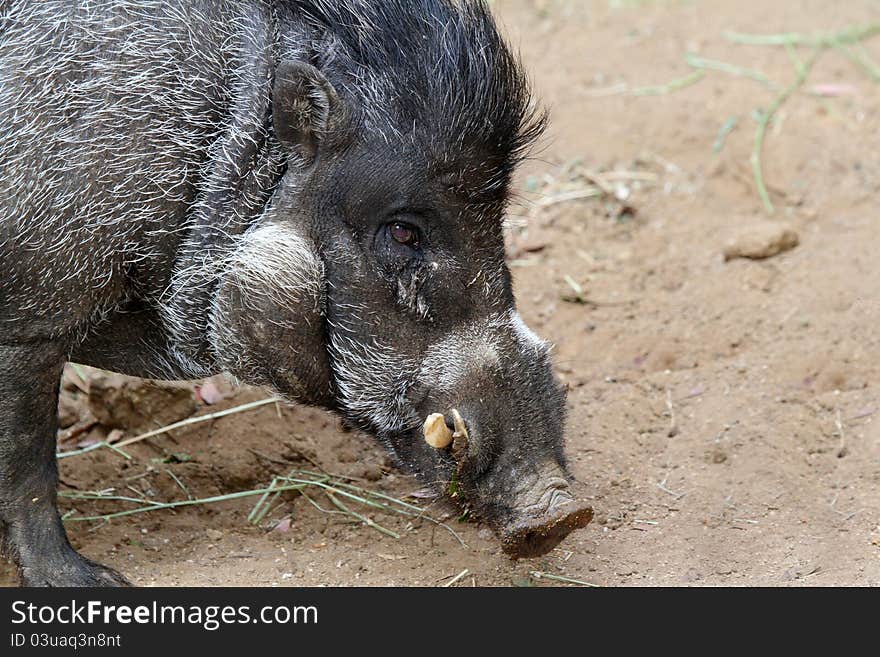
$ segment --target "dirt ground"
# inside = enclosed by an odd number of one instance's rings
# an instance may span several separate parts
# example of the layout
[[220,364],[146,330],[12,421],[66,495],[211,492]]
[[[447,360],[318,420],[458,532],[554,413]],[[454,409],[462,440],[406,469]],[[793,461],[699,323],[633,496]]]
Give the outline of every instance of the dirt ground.
[[[529,69],[539,95],[553,113],[550,132],[518,181],[519,200],[511,212],[510,251],[521,313],[535,330],[555,344],[558,373],[570,385],[567,450],[574,475],[586,485],[597,519],[543,559],[511,562],[484,526],[448,517],[444,526],[348,504],[400,536],[396,539],[338,510],[326,496],[286,494],[259,525],[247,522],[257,497],[117,518],[107,523],[68,522],[72,541],[85,555],[118,568],[139,585],[351,585],[430,586],[453,582],[455,586],[568,585],[535,572],[603,585],[880,585],[880,266],[877,262],[880,88],[860,62],[867,53],[880,62],[880,35],[848,50],[829,47],[769,123],[763,150],[764,176],[776,213],[769,217],[756,190],[750,159],[761,114],[798,76],[794,61],[808,62],[812,49],[736,43],[725,32],[823,34],[877,21],[878,1],[787,0],[633,1],[496,0],[494,6]],[[295,467],[344,474],[358,487],[402,498],[419,488],[417,482],[390,469],[381,448],[364,436],[343,432],[334,418],[316,410],[267,405],[130,445],[131,461],[106,448],[61,461],[63,492],[102,490],[162,502],[253,490]],[[81,516],[132,508],[125,502],[86,502],[65,498],[61,508]],[[267,397],[264,391],[247,389],[198,412],[212,412]],[[696,77],[685,53],[739,67]],[[737,239],[743,249],[777,255],[762,259],[724,258],[725,247]],[[66,450],[106,436],[109,427],[101,425],[61,445]],[[14,584],[12,566],[0,561],[0,583]],[[168,422],[155,417],[143,420],[151,428]],[[427,513],[443,519],[445,510],[428,506]],[[66,393],[76,414],[76,393]]]

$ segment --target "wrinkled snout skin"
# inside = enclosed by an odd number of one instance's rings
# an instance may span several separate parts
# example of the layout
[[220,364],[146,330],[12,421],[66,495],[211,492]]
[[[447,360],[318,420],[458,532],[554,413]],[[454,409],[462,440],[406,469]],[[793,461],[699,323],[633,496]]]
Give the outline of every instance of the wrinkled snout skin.
[[[548,346],[521,322],[505,262],[503,222],[513,170],[543,129],[544,115],[535,110],[521,66],[501,39],[486,4],[479,0],[220,0],[201,4],[182,0],[11,1],[0,20],[0,370],[0,539],[28,586],[103,586],[126,584],[123,576],[82,556],[69,545],[56,505],[55,437],[59,379],[66,360],[155,379],[194,379],[226,371],[244,383],[266,386],[291,401],[326,408],[379,439],[400,465],[494,526],[511,556],[539,556],[591,519],[591,510],[577,499],[563,454],[565,395],[553,375]],[[439,450],[426,444],[421,425],[434,412],[448,417],[456,408],[468,435]]]

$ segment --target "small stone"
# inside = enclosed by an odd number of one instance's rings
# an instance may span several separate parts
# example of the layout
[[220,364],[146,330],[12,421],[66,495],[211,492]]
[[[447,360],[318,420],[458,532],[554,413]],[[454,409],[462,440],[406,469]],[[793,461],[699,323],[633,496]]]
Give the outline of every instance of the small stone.
[[272,532],[281,533],[286,533],[290,531],[291,525],[291,518],[284,518],[278,522],[272,530]]
[[716,464],[720,464],[726,462],[728,457],[721,449],[715,450],[710,454],[710,459],[712,463]]
[[796,231],[789,225],[782,223],[768,221],[743,227],[739,232],[724,248],[724,255],[725,261],[737,258],[760,259],[769,258],[794,248],[799,244],[799,237]]

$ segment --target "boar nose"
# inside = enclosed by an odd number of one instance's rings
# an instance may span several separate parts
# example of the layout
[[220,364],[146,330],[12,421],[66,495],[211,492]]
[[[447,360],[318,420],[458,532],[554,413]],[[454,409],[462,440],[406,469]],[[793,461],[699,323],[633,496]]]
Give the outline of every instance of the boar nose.
[[578,498],[577,483],[568,481],[559,465],[546,461],[530,475],[521,477],[521,487],[513,496],[512,515],[498,528],[504,551],[514,558],[542,556],[554,548],[570,533],[589,524],[593,516],[592,507]]
[[548,553],[555,547],[570,533],[589,524],[593,517],[593,509],[584,502],[576,500],[567,487],[551,487],[548,491],[550,499],[545,511],[537,515],[523,514],[517,516],[501,530],[502,546],[505,552],[513,558],[528,558],[541,556]]

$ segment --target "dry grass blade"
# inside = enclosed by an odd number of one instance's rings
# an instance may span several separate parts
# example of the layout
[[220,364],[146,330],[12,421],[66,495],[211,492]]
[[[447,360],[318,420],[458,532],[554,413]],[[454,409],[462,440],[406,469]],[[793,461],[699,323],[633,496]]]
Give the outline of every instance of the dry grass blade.
[[824,51],[823,49],[816,49],[806,63],[799,67],[798,75],[793,83],[779,94],[767,110],[761,113],[758,123],[752,155],[750,159],[758,192],[766,211],[770,214],[775,213],[775,208],[769,196],[763,174],[763,168],[761,156],[768,126],[779,109],[805,82],[816,62]]
[[871,58],[865,50],[860,42],[851,47],[846,45],[839,45],[836,49],[840,52],[863,70],[874,83],[880,82],[880,67]]
[[827,48],[858,43],[880,33],[880,23],[872,23],[866,25],[847,28],[838,32],[809,35],[798,33],[786,33],[759,35],[728,31],[724,33],[724,37],[731,42],[747,45],[787,46],[806,46],[814,48]]
[[537,207],[544,208],[562,203],[579,200],[598,197],[603,194],[602,189],[587,187],[581,190],[566,192],[546,197],[537,202]]
[[[124,501],[144,504],[144,506],[106,514],[87,516],[70,515],[65,520],[69,522],[104,521],[126,516],[162,510],[169,510],[187,506],[205,505],[260,495],[272,490],[264,488],[204,498],[163,503],[140,498],[127,498],[119,496],[99,495],[85,497],[66,492],[59,493],[60,497],[75,499],[83,499],[107,501]],[[274,491],[298,490],[303,487],[299,485],[275,487]]]
[[658,184],[660,176],[654,172],[632,168],[595,171],[587,168],[579,158],[562,165],[555,171],[538,180],[532,180],[530,193],[534,193],[537,197],[534,201],[530,201],[530,216],[535,217],[539,212],[560,204],[592,199],[606,199],[619,203],[621,198],[628,197],[630,192]]
[[674,80],[662,85],[638,87],[632,91],[632,95],[637,96],[643,96],[664,95],[675,92],[699,82],[705,75],[705,70],[697,70],[688,75]]
[[[770,198],[764,179],[761,156],[768,126],[779,109],[805,82],[820,56],[829,49],[833,48],[837,49],[859,65],[876,81],[880,80],[880,71],[866,53],[854,54],[847,46],[861,46],[861,42],[880,33],[880,22],[867,25],[848,28],[838,32],[809,36],[796,33],[790,33],[767,35],[757,35],[728,32],[724,34],[728,40],[742,44],[780,46],[785,47],[791,58],[797,72],[796,80],[777,96],[766,111],[760,113],[752,154],[750,160],[759,196],[768,214],[773,214],[776,210]],[[814,49],[810,57],[806,62],[801,62],[794,51],[795,46],[809,46]]]
[[395,539],[399,539],[400,535],[378,524],[370,518],[359,513],[353,510],[337,499],[335,495],[328,490],[325,490],[326,495],[333,504],[344,513],[353,517],[359,520],[368,526]]
[[699,69],[712,70],[727,73],[739,77],[744,77],[758,82],[767,86],[773,86],[771,81],[761,72],[757,70],[730,64],[726,62],[700,57],[689,52],[685,56],[686,62],[695,69]]
[[266,399],[257,401],[201,416],[189,418],[158,429],[147,432],[121,441],[117,443],[117,447],[122,447],[184,427],[221,418],[227,416],[252,410],[270,404],[277,403],[278,399],[273,397]]
[[79,450],[59,452],[56,458],[65,458],[80,455],[102,447],[107,447],[122,454],[127,459],[132,458],[121,450],[122,447],[184,427],[213,420],[233,414],[249,411],[279,401],[273,397],[205,415],[193,417],[126,439],[114,444],[103,442],[97,443]]
[[[171,510],[187,506],[196,506],[260,496],[246,519],[253,524],[261,524],[274,507],[275,500],[284,492],[293,491],[301,493],[308,502],[323,513],[340,513],[350,517],[383,534],[399,540],[400,535],[346,504],[342,499],[391,514],[416,519],[423,519],[447,530],[463,547],[468,547],[459,534],[446,524],[426,514],[424,509],[388,495],[363,489],[344,482],[341,477],[304,470],[292,470],[288,476],[277,476],[265,487],[218,496],[194,499],[186,487],[169,470],[168,473],[190,499],[170,502],[160,502],[140,497],[115,495],[113,489],[94,492],[66,491],[58,495],[73,500],[129,503],[139,505],[135,508],[103,514],[79,516],[72,511],[65,514],[64,520],[69,522],[98,521],[105,522],[115,518],[156,511]],[[322,507],[306,494],[307,489],[316,489],[323,493],[338,511],[329,510]]]

